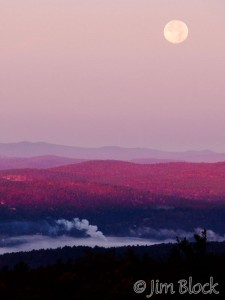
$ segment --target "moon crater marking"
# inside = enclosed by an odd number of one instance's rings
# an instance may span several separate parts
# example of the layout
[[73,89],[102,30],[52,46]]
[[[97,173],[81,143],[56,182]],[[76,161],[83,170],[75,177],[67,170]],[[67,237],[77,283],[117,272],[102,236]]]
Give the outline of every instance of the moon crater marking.
[[166,24],[166,25],[164,29],[164,36],[166,40],[172,43],[176,44],[184,42],[187,39],[188,35],[188,29],[187,25],[183,22],[179,20],[173,20]]

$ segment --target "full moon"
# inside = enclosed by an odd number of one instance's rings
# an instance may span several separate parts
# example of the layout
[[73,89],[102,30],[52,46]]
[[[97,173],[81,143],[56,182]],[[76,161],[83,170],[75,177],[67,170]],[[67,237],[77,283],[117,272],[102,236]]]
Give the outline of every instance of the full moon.
[[184,42],[187,39],[188,35],[188,29],[187,25],[183,22],[179,20],[173,20],[166,24],[166,25],[164,29],[164,36],[166,40],[172,43],[177,44]]

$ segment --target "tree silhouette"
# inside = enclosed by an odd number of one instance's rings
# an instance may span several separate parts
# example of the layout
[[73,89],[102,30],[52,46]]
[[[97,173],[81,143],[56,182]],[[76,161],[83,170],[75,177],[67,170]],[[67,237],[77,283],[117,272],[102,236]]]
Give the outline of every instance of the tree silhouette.
[[207,232],[205,228],[201,233],[202,234],[194,234],[194,238],[195,242],[190,242],[185,236],[182,240],[178,237],[176,238],[177,242],[177,246],[172,252],[171,256],[175,259],[182,260],[188,262],[192,262],[196,261],[201,262],[204,258],[206,254],[207,246]]

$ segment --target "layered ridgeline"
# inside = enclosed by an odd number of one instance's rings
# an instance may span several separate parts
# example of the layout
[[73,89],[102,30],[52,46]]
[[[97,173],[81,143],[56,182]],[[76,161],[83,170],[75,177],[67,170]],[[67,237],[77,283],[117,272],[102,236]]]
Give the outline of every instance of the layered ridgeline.
[[223,222],[225,214],[225,163],[181,163],[183,162],[144,165],[129,162],[108,160],[104,161],[88,161],[54,168],[42,169],[21,169],[5,170],[0,172],[0,213],[1,221],[30,219],[35,220],[46,218],[63,218],[70,219],[75,217],[86,218],[93,224],[97,224],[106,234],[131,234],[141,236],[148,235],[152,228],[163,228],[192,230],[197,227],[205,227],[223,233]]
[[24,157],[0,157],[0,170],[21,169],[29,168],[38,169],[45,169],[47,168],[60,166],[70,164],[75,164],[81,162],[85,161],[84,160],[71,158],[52,155],[43,155],[45,156]]
[[17,143],[0,143],[0,157],[22,157],[26,158],[28,157],[52,155],[57,156],[79,159],[91,160],[102,159],[106,159],[123,160],[127,161],[134,160],[141,163],[173,161],[204,162],[214,162],[225,161],[225,153],[217,153],[209,150],[199,151],[171,152],[145,148],[128,148],[112,146],[95,148],[78,147],[58,145],[41,142],[34,143],[28,142],[21,142]]

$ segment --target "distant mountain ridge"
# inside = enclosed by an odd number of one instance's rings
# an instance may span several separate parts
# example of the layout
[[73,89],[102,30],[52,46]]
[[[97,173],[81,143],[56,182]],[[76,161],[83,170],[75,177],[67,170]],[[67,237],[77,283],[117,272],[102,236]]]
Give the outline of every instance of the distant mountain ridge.
[[45,169],[53,167],[57,167],[69,164],[74,164],[79,163],[84,161],[84,160],[62,157],[51,155],[43,155],[45,156],[25,157],[0,157],[0,170],[19,169],[24,169],[28,168],[33,169]]
[[42,142],[33,143],[31,142],[20,142],[18,143],[0,143],[0,156],[7,157],[28,157],[52,155],[70,158],[89,160],[97,160],[101,159],[106,160],[117,160],[134,161],[142,163],[152,163],[152,161],[158,162],[162,161],[176,161],[199,162],[216,162],[225,161],[225,153],[217,153],[209,150],[197,151],[175,152],[170,152],[145,148],[129,148],[110,146],[96,148],[78,147],[58,145]]

